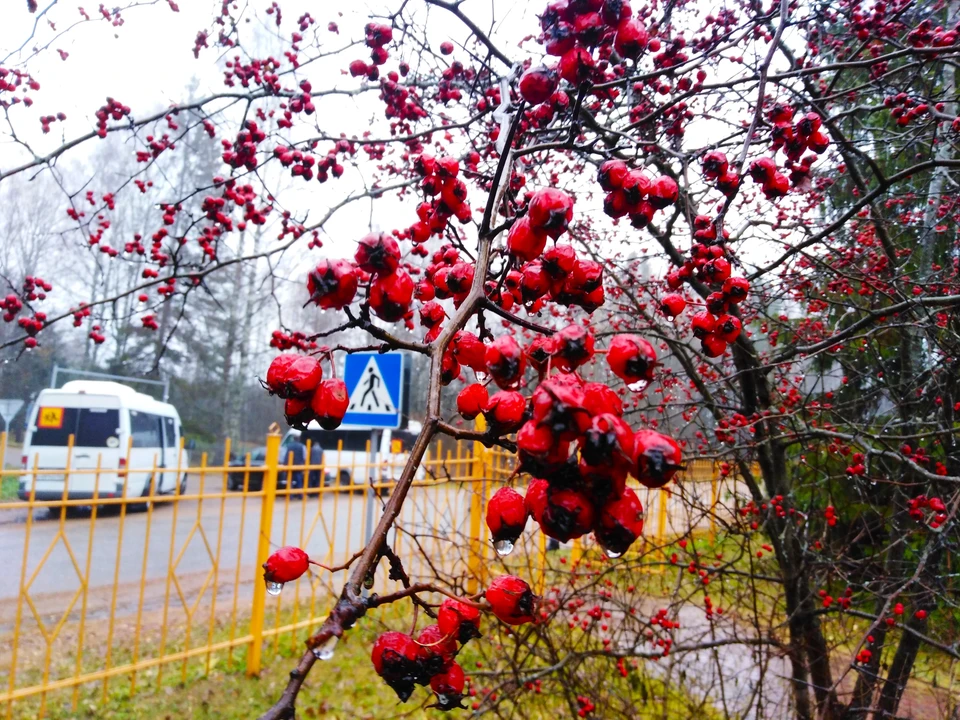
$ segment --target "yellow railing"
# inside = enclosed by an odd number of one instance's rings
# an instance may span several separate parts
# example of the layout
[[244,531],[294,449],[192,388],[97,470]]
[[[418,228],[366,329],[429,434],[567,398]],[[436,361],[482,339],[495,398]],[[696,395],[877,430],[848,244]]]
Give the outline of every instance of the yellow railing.
[[[76,468],[69,447],[61,498],[37,500],[37,478],[46,475],[37,458],[27,458],[26,468],[3,470],[4,487],[22,487],[27,499],[0,501],[0,547],[8,564],[7,582],[0,585],[0,649],[0,698],[6,717],[44,717],[50,701],[77,710],[81,688],[97,687],[102,702],[115,690],[131,694],[147,683],[159,687],[170,678],[181,683],[208,672],[217,659],[258,674],[265,646],[277,649],[284,636],[294,645],[321,622],[347,575],[343,566],[363,547],[401,468],[402,456],[392,455],[387,463],[344,461],[342,448],[322,454],[331,464],[294,464],[292,454],[282,457],[279,433],[266,436],[266,461],[253,465],[249,453],[241,464],[210,465],[205,453],[193,467],[176,467],[175,478],[187,478],[184,492],[177,481],[171,494],[157,494],[155,479],[163,467],[125,468],[126,477],[149,472],[150,484],[147,496],[128,497],[125,483],[118,498],[101,494],[99,478],[107,468]],[[483,514],[489,492],[513,478],[514,456],[502,450],[485,448],[479,443],[437,441],[430,447],[389,541],[413,581],[442,582],[472,595],[482,588],[490,565],[499,561],[491,549]],[[714,532],[719,497],[737,494],[720,483],[712,463],[693,462],[679,487],[684,494],[709,484],[699,515],[690,515],[691,499],[669,490],[642,491],[651,539],[660,543],[670,535],[696,528]],[[291,543],[305,548],[315,560],[335,570],[306,575],[276,597],[267,595],[260,566],[272,549]],[[507,561],[543,589],[546,544],[541,533],[529,532]],[[71,499],[67,493],[72,481],[93,478],[93,497]],[[371,592],[385,592],[392,585],[383,566],[377,571]],[[6,467],[6,438],[0,435],[0,468]],[[230,441],[225,442],[224,458],[230,458]]]

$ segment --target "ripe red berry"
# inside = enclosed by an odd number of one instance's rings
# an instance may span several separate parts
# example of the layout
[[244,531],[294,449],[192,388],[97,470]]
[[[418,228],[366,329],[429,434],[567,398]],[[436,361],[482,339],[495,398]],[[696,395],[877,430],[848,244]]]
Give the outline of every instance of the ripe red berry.
[[308,274],[307,287],[311,301],[323,309],[340,309],[352,303],[358,287],[358,275],[356,267],[347,260],[329,260],[325,259],[320,261],[314,269]]
[[508,390],[516,388],[522,378],[526,362],[524,354],[516,340],[512,336],[507,335],[497,338],[486,347],[486,368],[500,388]]
[[371,308],[376,315],[387,322],[395,322],[403,318],[409,310],[413,297],[414,284],[409,274],[401,268],[389,275],[378,275],[371,285],[368,299]]
[[584,493],[570,489],[552,490],[548,492],[546,505],[541,514],[539,520],[541,531],[549,537],[564,542],[581,537],[593,530],[595,518],[595,512],[592,502]]
[[286,422],[290,425],[296,427],[304,426],[314,419],[314,415],[311,408],[311,398],[288,398],[284,403],[284,414]]
[[443,602],[437,612],[437,623],[444,636],[454,638],[463,644],[473,638],[480,637],[480,609],[448,597]]
[[349,405],[349,397],[345,382],[338,378],[330,378],[321,382],[319,386],[314,393],[311,402],[311,408],[319,424],[326,430],[333,430],[340,426]]
[[622,160],[616,159],[612,159],[606,161],[600,165],[598,173],[598,181],[602,189],[607,192],[611,192],[620,189],[623,182],[629,171],[628,166]]
[[536,191],[529,203],[527,216],[529,220],[531,228],[545,232],[556,240],[566,229],[573,216],[573,200],[568,194],[561,190],[554,188],[547,188]]
[[524,216],[512,224],[507,236],[507,249],[514,256],[523,261],[530,261],[539,257],[544,250],[547,240],[547,234],[544,230],[535,228],[531,224],[529,216]]
[[607,355],[607,362],[612,372],[626,382],[629,386],[652,381],[657,363],[657,356],[653,345],[641,337],[634,335],[621,334],[614,337],[610,344]]
[[682,313],[686,306],[686,301],[681,295],[674,293],[666,294],[661,300],[660,307],[661,312],[668,317],[675,317]]
[[625,488],[619,497],[607,503],[601,508],[598,518],[595,533],[597,540],[610,555],[622,555],[633,543],[641,535],[644,523],[644,513],[642,505],[635,492],[629,488]]
[[485,372],[486,362],[486,346],[474,334],[467,331],[458,331],[451,340],[450,348],[460,363],[478,372]]
[[658,432],[647,429],[638,430],[634,440],[633,457],[635,474],[639,482],[650,488],[658,488],[668,483],[682,466],[682,454],[679,444],[671,438]]
[[715,332],[725,343],[730,344],[734,343],[740,335],[742,327],[741,321],[736,317],[732,315],[722,315],[718,318]]
[[707,357],[714,358],[722,356],[726,349],[727,344],[725,340],[716,333],[712,333],[701,338],[701,350]]
[[711,180],[716,180],[727,173],[728,169],[728,161],[725,154],[720,151],[713,151],[704,155],[702,162],[703,173],[706,179]]
[[296,397],[300,398],[309,396],[319,384],[322,378],[322,370],[319,362],[315,357],[293,354],[283,354],[275,357],[268,369],[266,377],[266,385],[270,392],[284,399]]
[[446,670],[433,676],[430,680],[430,687],[437,696],[437,708],[444,711],[456,708],[462,708],[461,701],[465,684],[465,676],[461,666],[454,661]]
[[558,67],[559,73],[562,78],[574,86],[578,86],[584,81],[589,79],[594,69],[595,64],[592,56],[589,51],[580,46],[575,46],[563,52]]
[[497,618],[508,625],[518,625],[534,621],[537,602],[537,598],[533,593],[529,585],[519,577],[507,575],[495,578],[485,592],[485,596],[491,607],[492,611]]
[[373,645],[371,657],[376,673],[394,690],[401,701],[406,701],[412,694],[416,683],[422,679],[421,649],[410,636],[400,632],[390,631],[379,636]]
[[527,519],[527,513],[524,497],[510,487],[502,487],[489,499],[486,510],[486,524],[490,531],[492,540],[498,553],[506,554],[512,549],[513,545],[524,531]]
[[553,366],[557,369],[570,372],[587,363],[593,358],[595,351],[595,340],[593,334],[581,325],[572,324],[563,328],[550,337],[545,347],[546,350],[553,359]]
[[488,403],[489,397],[487,389],[482,384],[475,383],[468,386],[461,390],[457,397],[457,402],[458,412],[466,419],[471,420],[481,413]]
[[558,79],[555,71],[542,66],[527,70],[521,77],[519,83],[520,94],[527,103],[534,105],[547,102],[556,90],[558,85]]
[[450,666],[457,654],[458,650],[457,640],[452,636],[444,635],[437,624],[433,624],[424,628],[417,637],[417,642],[421,648],[421,656],[426,667],[427,672],[431,674],[441,672]]
[[723,293],[731,303],[738,303],[745,299],[749,291],[750,286],[747,278],[737,277],[735,278],[730,278],[723,283],[722,290]]
[[521,393],[509,390],[501,390],[490,397],[484,409],[484,415],[492,431],[501,435],[517,430],[524,421],[527,407],[526,399]]
[[267,583],[282,584],[295,581],[309,569],[309,556],[301,549],[294,546],[285,546],[272,553],[263,565],[264,571],[264,578]]
[[401,255],[399,245],[393,236],[383,233],[372,233],[363,237],[358,243],[355,259],[360,269],[366,272],[388,275],[398,269]]
[[454,46],[450,41],[445,41],[440,44],[440,50],[441,54],[446,55],[451,55],[454,51]]
[[648,31],[639,20],[627,18],[620,22],[614,41],[614,48],[622,57],[635,60],[646,47],[649,39]]
[[623,403],[615,391],[603,383],[593,382],[584,384],[583,391],[583,408],[591,417],[605,413],[611,413],[619,417],[623,415]]
[[691,326],[694,336],[701,339],[714,332],[716,326],[717,320],[715,316],[709,312],[702,311],[695,314],[691,319]]
[[630,212],[635,213],[639,211],[638,204],[647,196],[651,189],[652,183],[648,175],[643,171],[639,169],[635,169],[628,172],[622,180],[621,187],[630,206]]
[[679,189],[675,180],[668,176],[659,176],[651,185],[649,192],[649,201],[656,209],[663,209],[677,201],[679,194]]

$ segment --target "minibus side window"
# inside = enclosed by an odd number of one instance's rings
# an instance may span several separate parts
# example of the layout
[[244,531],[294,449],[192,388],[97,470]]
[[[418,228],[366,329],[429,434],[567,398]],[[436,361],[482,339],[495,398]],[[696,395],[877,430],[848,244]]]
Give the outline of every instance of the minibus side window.
[[171,448],[176,446],[176,423],[173,417],[163,417],[164,429],[164,442],[163,446],[166,448]]
[[130,410],[130,423],[132,442],[132,447],[151,448],[158,448],[162,446],[161,437],[161,428],[159,416],[143,412]]

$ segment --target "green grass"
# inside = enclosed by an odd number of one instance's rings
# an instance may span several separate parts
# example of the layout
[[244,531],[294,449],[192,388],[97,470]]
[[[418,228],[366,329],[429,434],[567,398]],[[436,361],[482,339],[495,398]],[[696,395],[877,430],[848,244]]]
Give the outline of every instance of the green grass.
[[6,502],[16,500],[19,484],[17,477],[12,475],[0,477],[0,502]]

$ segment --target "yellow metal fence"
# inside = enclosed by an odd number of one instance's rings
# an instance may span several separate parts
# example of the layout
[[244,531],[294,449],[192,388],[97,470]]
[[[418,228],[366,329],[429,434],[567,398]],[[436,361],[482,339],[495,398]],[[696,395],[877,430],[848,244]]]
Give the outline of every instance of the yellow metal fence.
[[[102,497],[68,500],[69,479],[102,471],[71,469],[69,453],[62,499],[41,501],[34,497],[38,474],[37,458],[27,458],[27,468],[2,471],[7,486],[24,481],[29,499],[0,502],[0,545],[7,570],[0,592],[0,704],[7,717],[40,717],[78,708],[82,690],[87,702],[107,699],[111,692],[127,693],[208,673],[217,659],[259,674],[263,650],[284,641],[296,644],[322,621],[347,576],[345,566],[364,545],[402,468],[380,463],[294,464],[292,455],[282,458],[279,434],[267,435],[265,463],[229,466],[230,442],[225,443],[223,465],[208,465],[206,453],[195,467],[178,467],[176,478],[187,476],[185,490],[159,496],[152,481],[147,497]],[[388,541],[413,582],[441,582],[472,595],[481,588],[490,565],[501,562],[493,552],[483,517],[486,496],[513,476],[514,457],[504,451],[487,449],[478,443],[437,441],[432,445]],[[725,486],[712,463],[696,461],[687,470],[681,492],[639,490],[647,513],[647,531],[655,543],[693,528],[714,531],[720,496],[735,497],[736,485]],[[273,548],[291,544],[305,548],[313,559],[332,569],[310,573],[274,597],[266,593],[260,567]],[[508,561],[544,588],[545,542],[541,533],[528,532]],[[373,580],[372,593],[395,589],[382,566]],[[346,469],[350,484],[324,484],[327,476],[337,478]],[[0,468],[5,468],[5,438],[0,434]],[[303,476],[303,488],[285,481]],[[157,472],[157,466],[128,472]]]

